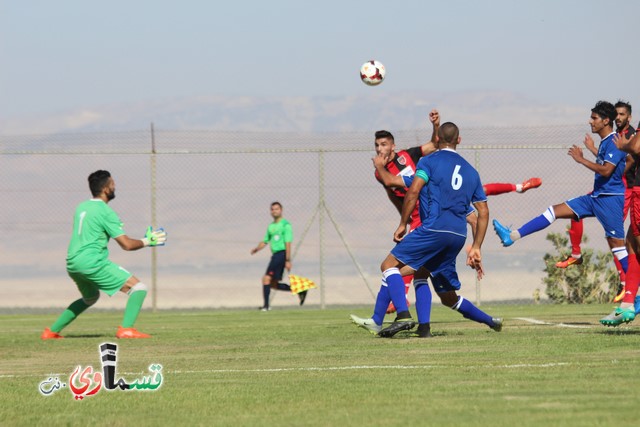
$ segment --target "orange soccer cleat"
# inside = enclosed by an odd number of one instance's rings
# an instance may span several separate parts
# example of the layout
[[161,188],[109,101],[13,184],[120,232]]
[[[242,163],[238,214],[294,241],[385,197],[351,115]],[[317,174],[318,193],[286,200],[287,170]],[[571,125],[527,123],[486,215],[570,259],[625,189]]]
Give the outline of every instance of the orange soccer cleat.
[[617,303],[622,301],[625,295],[625,285],[622,283],[620,283],[617,290],[617,293],[613,300],[614,303]]
[[521,192],[523,193],[530,189],[535,188],[541,186],[542,182],[541,178],[534,177],[527,180],[522,183],[522,188]]
[[576,258],[571,255],[569,255],[565,260],[557,262],[555,265],[558,268],[566,268],[572,265],[578,265],[582,264],[583,260],[582,257]]
[[63,339],[64,337],[57,333],[52,331],[48,327],[42,332],[41,337],[42,340],[57,339]]
[[134,328],[123,328],[120,325],[116,334],[116,338],[122,339],[135,338],[151,338],[151,335],[139,332]]

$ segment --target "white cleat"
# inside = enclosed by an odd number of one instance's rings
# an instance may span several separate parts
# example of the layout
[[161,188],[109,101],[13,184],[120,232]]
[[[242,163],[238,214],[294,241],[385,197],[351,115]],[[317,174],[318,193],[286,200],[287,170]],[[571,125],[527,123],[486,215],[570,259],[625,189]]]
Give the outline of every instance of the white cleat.
[[382,330],[382,325],[377,325],[371,318],[365,319],[366,318],[361,318],[352,314],[350,317],[353,323],[364,329],[368,330],[372,334],[376,335]]

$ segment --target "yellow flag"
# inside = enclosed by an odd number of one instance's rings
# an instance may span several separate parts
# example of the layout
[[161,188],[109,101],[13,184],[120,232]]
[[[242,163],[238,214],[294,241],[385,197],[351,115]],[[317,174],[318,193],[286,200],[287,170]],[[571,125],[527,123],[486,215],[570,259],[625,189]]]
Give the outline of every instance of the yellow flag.
[[290,274],[289,276],[291,291],[294,295],[299,293],[316,287],[315,283],[311,280],[307,278],[301,276]]

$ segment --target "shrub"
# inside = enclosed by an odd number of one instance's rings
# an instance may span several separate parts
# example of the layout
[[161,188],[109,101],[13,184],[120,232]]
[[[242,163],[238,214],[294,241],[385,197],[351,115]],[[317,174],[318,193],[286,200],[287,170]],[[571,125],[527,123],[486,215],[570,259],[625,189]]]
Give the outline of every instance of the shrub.
[[[554,246],[555,254],[544,254],[545,270],[547,277],[542,280],[546,287],[546,293],[550,300],[556,303],[572,304],[589,303],[602,303],[611,302],[616,295],[619,282],[619,276],[617,270],[612,267],[613,255],[609,252],[594,252],[592,248],[582,247],[582,264],[563,269],[555,267],[556,262],[563,260],[571,253],[571,248],[567,237],[559,233],[549,233],[546,238]],[[587,243],[588,239],[585,234],[582,242]]]

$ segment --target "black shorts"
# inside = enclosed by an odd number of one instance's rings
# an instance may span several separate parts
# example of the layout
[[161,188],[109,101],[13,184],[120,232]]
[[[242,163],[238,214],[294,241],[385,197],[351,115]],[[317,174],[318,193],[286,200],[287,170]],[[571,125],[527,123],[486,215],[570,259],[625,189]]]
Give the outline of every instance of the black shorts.
[[265,274],[269,276],[278,281],[282,279],[283,273],[285,268],[286,258],[286,251],[278,251],[280,252],[273,253]]

